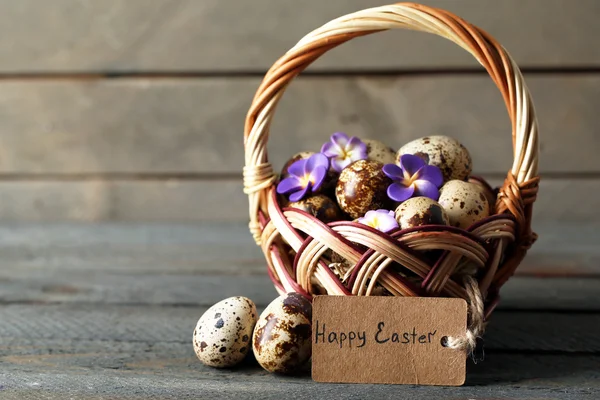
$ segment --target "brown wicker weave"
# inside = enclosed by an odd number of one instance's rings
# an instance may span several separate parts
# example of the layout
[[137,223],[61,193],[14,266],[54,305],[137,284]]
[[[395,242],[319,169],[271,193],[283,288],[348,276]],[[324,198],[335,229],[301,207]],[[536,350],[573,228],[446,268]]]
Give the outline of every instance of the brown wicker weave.
[[[480,326],[474,329],[474,337],[481,332],[484,300],[486,317],[498,302],[498,290],[511,276],[537,237],[531,230],[532,207],[538,190],[538,128],[533,103],[520,70],[505,49],[484,31],[446,11],[412,3],[401,3],[360,11],[334,20],[305,36],[270,68],[257,92],[247,115],[244,138],[245,148],[244,185],[249,198],[250,230],[266,256],[269,274],[279,292],[295,291],[310,297],[314,294],[349,295],[369,295],[381,287],[394,296],[441,296],[466,298],[471,304],[471,327],[477,319]],[[291,80],[324,53],[353,38],[395,28],[404,28],[437,34],[454,42],[472,54],[487,71],[502,94],[511,121],[514,162],[502,187],[489,194],[497,195],[495,214],[466,230],[445,226],[426,226],[384,234],[365,225],[345,221],[326,224],[297,209],[280,209],[275,192],[276,176],[268,159],[266,147],[272,118],[278,102]],[[342,277],[330,268],[334,256],[348,261]],[[437,259],[431,260],[432,250],[439,250]],[[472,179],[487,187],[485,181]]]

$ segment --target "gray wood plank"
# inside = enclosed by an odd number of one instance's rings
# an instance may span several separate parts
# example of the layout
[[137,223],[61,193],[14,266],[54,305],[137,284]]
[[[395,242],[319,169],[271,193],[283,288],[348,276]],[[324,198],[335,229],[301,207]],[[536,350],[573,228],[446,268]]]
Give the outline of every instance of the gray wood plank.
[[[320,398],[361,398],[376,394],[380,399],[405,394],[414,398],[445,398],[449,396],[480,396],[501,393],[508,398],[539,397],[564,398],[592,398],[600,392],[599,381],[600,357],[594,353],[568,355],[569,351],[598,352],[599,315],[571,316],[548,314],[498,314],[486,337],[487,355],[485,362],[469,366],[467,386],[460,388],[433,388],[408,386],[338,385],[316,385],[306,377],[280,377],[266,373],[249,359],[243,367],[232,370],[217,370],[202,366],[194,357],[189,338],[195,322],[192,310],[185,308],[54,306],[7,306],[0,309],[0,316],[7,324],[0,325],[0,362],[4,366],[0,378],[2,398],[58,398],[62,396],[110,398],[133,395],[145,398],[181,398],[200,394],[214,398],[278,398],[284,394],[294,394],[295,398],[311,398],[318,394]],[[524,346],[529,354],[517,354]],[[204,308],[197,308],[194,313],[199,316]],[[550,349],[556,354],[543,354]],[[566,333],[570,340],[563,340]]]
[[47,181],[0,181],[0,197],[4,201],[0,210],[0,221],[34,221],[38,222],[83,221],[87,222],[128,220],[133,221],[166,221],[181,222],[204,221],[240,221],[247,220],[247,197],[243,194],[241,181],[237,180],[222,181],[210,180],[193,181],[183,180],[101,180]]
[[[58,271],[54,269],[46,271],[28,269],[19,271],[15,268],[0,272],[0,304],[22,303],[27,304],[55,304],[59,303],[128,305],[135,304],[186,306],[209,306],[227,297],[242,295],[249,297],[260,306],[265,306],[278,296],[266,273],[243,276],[174,273],[169,271],[169,265],[164,265],[163,271],[149,272],[145,273],[110,270],[106,271],[74,270]],[[587,278],[538,278],[515,276],[502,288],[500,309],[525,310],[600,311],[600,280]]]
[[[276,294],[266,274],[265,260],[242,224],[205,224],[192,225],[154,224],[139,225],[123,224],[80,225],[74,224],[32,225],[26,224],[0,226],[0,303],[71,303],[185,305],[210,305],[228,296],[245,294],[264,307]],[[598,225],[572,225],[540,225],[540,238],[514,277],[503,289],[501,307],[513,309],[600,310]],[[539,276],[553,278],[539,280]]]
[[[191,335],[198,319],[208,307],[138,306],[81,304],[31,305],[14,304],[3,306],[0,310],[1,321],[5,321],[0,328],[0,336],[2,342],[17,339],[45,340],[58,338],[71,341],[90,340],[137,342],[152,343],[157,342],[182,343],[191,344]],[[600,354],[600,313],[567,313],[532,311],[506,311],[495,312],[484,337],[486,349],[496,351],[561,352],[595,354]]]
[[[89,304],[183,306],[209,306],[228,296],[246,295],[264,308],[277,294],[266,274],[264,260],[243,226],[234,224],[172,225],[138,225],[106,224],[98,226],[78,225],[21,225],[0,227],[0,304],[51,304]],[[549,227],[540,231],[541,239],[517,273],[502,290],[500,309],[521,310],[563,310],[600,311],[600,284],[598,266],[597,229],[591,225],[586,227]],[[550,276],[554,278],[541,279],[536,276]],[[561,240],[560,233],[569,240]]]
[[[245,223],[206,222],[190,224],[156,223],[137,224],[120,222],[91,224],[69,223],[36,224],[26,223],[0,224],[0,270],[16,275],[41,272],[53,273],[86,271],[97,272],[137,274],[184,274],[239,275],[264,274],[265,263],[261,252],[252,239]],[[536,276],[595,277],[600,271],[600,249],[598,245],[598,223],[536,223],[535,230],[540,236],[517,271],[519,275]]]
[[[219,0],[206,0],[201,2],[169,0],[89,1],[54,0],[51,5],[43,0],[0,1],[0,72],[79,71],[145,71],[162,70],[231,71],[264,70],[306,33],[335,17],[364,8],[386,3],[378,0],[350,0],[341,2],[306,0],[299,4],[293,0],[238,2],[234,8]],[[600,64],[600,55],[595,50],[595,39],[600,32],[595,17],[600,11],[598,2],[591,0],[579,0],[574,4],[567,0],[508,0],[491,3],[474,0],[424,0],[427,4],[446,8],[490,32],[525,66],[596,66]],[[321,70],[362,69],[410,69],[448,67],[471,67],[476,63],[463,51],[443,39],[413,32],[394,32],[374,36],[350,43],[324,58],[315,68]]]
[[[171,174],[240,174],[243,163],[242,131],[245,115],[261,78],[148,79],[29,81],[3,81],[0,85],[0,141],[3,150],[0,159],[0,173],[51,176],[55,174]],[[475,173],[506,173],[512,164],[510,124],[500,96],[488,77],[481,75],[427,75],[423,76],[304,77],[293,83],[278,107],[269,144],[271,160],[278,170],[293,153],[306,150],[318,151],[332,132],[342,131],[365,138],[377,138],[396,148],[413,139],[432,134],[446,134],[454,137],[465,144],[473,155]],[[541,173],[600,173],[600,141],[594,133],[600,121],[596,106],[600,101],[600,75],[532,75],[526,80],[536,101],[541,133]]]
[[[192,274],[181,272],[176,273],[169,271],[170,265],[164,264],[162,271],[146,272],[137,271],[133,272],[112,270],[95,272],[88,270],[61,270],[51,269],[47,271],[11,268],[0,273],[0,303],[48,303],[146,304],[191,306],[196,305],[212,305],[223,298],[243,294],[254,300],[257,304],[265,306],[277,295],[262,267],[257,275],[238,276],[222,275]],[[502,290],[501,308],[520,309],[540,309],[600,311],[599,279],[581,278],[538,278],[515,276]]]
[[[24,367],[28,367],[29,372],[44,373],[54,372],[83,373],[94,364],[96,370],[106,375],[116,371],[123,376],[132,377],[143,374],[148,375],[177,377],[187,379],[224,381],[229,380],[249,381],[269,383],[296,382],[307,386],[306,377],[294,377],[288,378],[272,375],[258,367],[251,354],[239,367],[223,370],[206,367],[197,360],[189,343],[177,343],[157,341],[152,343],[127,341],[93,340],[35,339],[18,338],[7,341],[0,349],[0,358],[4,364],[3,372],[25,372]],[[550,383],[549,378],[557,379],[559,373],[563,373],[561,382],[567,387],[586,384],[597,389],[599,383],[585,380],[597,375],[600,359],[597,355],[551,354],[538,353],[522,354],[497,351],[488,351],[484,361],[478,364],[468,363],[468,386],[490,385],[507,386],[515,381],[526,387],[545,386],[534,378]],[[570,371],[558,371],[552,364],[576,367]],[[514,363],[514,368],[508,368],[507,363]]]
[[[134,222],[190,223],[211,221],[244,223],[248,220],[247,197],[243,193],[241,180],[234,179],[220,180],[157,179],[143,180],[114,180],[92,179],[86,180],[37,181],[33,180],[0,180],[0,198],[2,202],[0,209],[0,221],[7,222],[123,221]],[[534,224],[544,224],[552,222],[560,224],[600,223],[600,214],[596,212],[600,206],[600,179],[594,178],[584,179],[542,179],[538,200],[534,208]],[[492,179],[493,183],[499,183],[497,179]]]
[[[316,384],[307,377],[281,377],[246,369],[220,372],[217,379],[205,377],[205,372],[192,366],[187,374],[182,372],[170,373],[161,369],[156,371],[136,373],[132,371],[112,371],[108,369],[79,370],[72,374],[59,371],[9,371],[3,374],[6,388],[2,394],[4,399],[36,399],[42,396],[47,399],[60,399],[83,396],[92,399],[119,399],[123,398],[164,399],[199,398],[222,399],[280,399],[288,396],[297,399],[366,399],[370,398],[385,399],[409,398],[419,400],[490,398],[489,396],[500,396],[504,399],[596,399],[598,395],[598,358],[575,358],[520,356],[499,356],[487,362],[478,364],[468,376],[467,387],[426,387],[420,386]],[[559,373],[557,366],[563,368]]]

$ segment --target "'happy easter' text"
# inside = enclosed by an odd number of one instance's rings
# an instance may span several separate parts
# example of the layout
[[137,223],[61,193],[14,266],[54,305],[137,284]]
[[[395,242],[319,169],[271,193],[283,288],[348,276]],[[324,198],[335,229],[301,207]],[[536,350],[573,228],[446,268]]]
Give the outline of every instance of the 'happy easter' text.
[[314,335],[315,345],[320,343],[336,345],[340,348],[353,348],[351,347],[359,348],[363,347],[368,343],[381,344],[424,345],[432,343],[438,330],[433,330],[433,332],[417,332],[415,326],[407,330],[403,329],[401,331],[387,327],[384,321],[379,322],[368,335],[367,330],[345,331],[327,331],[325,322],[321,324],[317,319],[315,326]]

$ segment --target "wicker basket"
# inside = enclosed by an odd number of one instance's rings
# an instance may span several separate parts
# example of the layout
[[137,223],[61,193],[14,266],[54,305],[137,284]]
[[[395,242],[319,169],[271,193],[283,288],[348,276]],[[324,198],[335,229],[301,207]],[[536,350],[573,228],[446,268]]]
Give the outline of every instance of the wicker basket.
[[[270,68],[257,92],[247,115],[244,134],[245,148],[244,187],[249,198],[250,230],[266,257],[269,275],[279,292],[295,291],[309,297],[315,294],[344,295],[371,295],[376,288],[384,288],[394,296],[425,296],[462,297],[469,301],[471,314],[469,346],[482,331],[483,323],[498,302],[498,290],[511,276],[536,238],[531,229],[532,208],[538,189],[538,127],[533,103],[520,70],[506,50],[484,31],[446,11],[412,3],[401,3],[360,11],[334,20],[305,36]],[[511,121],[514,162],[502,187],[491,192],[496,197],[495,214],[466,230],[445,226],[431,225],[384,234],[365,225],[346,221],[327,224],[300,210],[280,208],[275,191],[277,178],[268,159],[266,146],[271,122],[276,106],[289,83],[316,59],[328,51],[353,38],[394,28],[404,28],[437,34],[452,41],[472,54],[487,71],[502,94]],[[334,253],[351,263],[350,273],[341,279],[330,267]],[[483,180],[472,178],[477,182],[489,188]],[[403,271],[412,271],[410,280]]]

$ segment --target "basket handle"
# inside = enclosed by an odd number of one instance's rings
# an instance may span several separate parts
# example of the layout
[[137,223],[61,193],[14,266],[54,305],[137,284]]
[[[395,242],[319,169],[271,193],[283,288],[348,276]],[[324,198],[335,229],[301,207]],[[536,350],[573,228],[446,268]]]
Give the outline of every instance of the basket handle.
[[276,177],[269,162],[266,148],[270,125],[277,105],[289,83],[308,66],[326,52],[354,38],[386,30],[403,28],[436,34],[452,41],[473,55],[486,70],[502,94],[512,125],[512,138],[514,161],[503,186],[500,190],[496,207],[498,213],[509,212],[515,216],[519,225],[522,243],[532,243],[536,237],[531,231],[532,204],[535,200],[538,184],[538,157],[539,153],[538,126],[533,102],[520,70],[506,50],[487,33],[447,11],[413,3],[400,3],[359,11],[333,20],[305,36],[269,69],[256,93],[246,118],[244,134],[245,156],[244,179],[244,192],[249,195],[250,218],[250,229],[258,244],[260,240],[259,210],[266,214],[267,197],[269,190],[275,183]]

